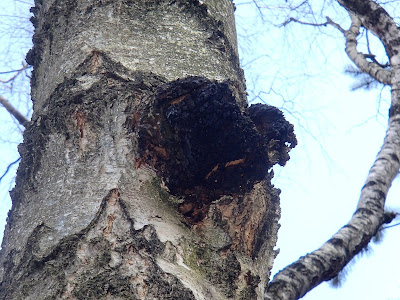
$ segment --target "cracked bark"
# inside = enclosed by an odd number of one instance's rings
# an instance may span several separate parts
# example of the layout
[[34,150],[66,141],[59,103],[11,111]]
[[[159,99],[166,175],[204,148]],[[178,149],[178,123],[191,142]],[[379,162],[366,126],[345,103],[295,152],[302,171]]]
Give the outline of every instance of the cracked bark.
[[[274,258],[279,215],[279,191],[271,186],[269,169],[275,163],[284,164],[288,158],[287,151],[296,144],[292,126],[286,122],[279,110],[268,106],[247,108],[243,74],[238,61],[232,2],[228,0],[140,1],[37,0],[33,9],[35,30],[33,48],[27,55],[27,62],[34,66],[31,84],[34,109],[32,119],[24,134],[24,142],[19,149],[21,157],[15,188],[11,193],[13,204],[9,217],[0,254],[0,299],[262,299]],[[232,151],[206,152],[208,147],[217,150],[217,142],[233,146]],[[205,130],[199,133],[195,123]],[[240,182],[240,186],[235,185],[232,178]]]
[[[343,6],[349,13],[352,19],[352,27],[345,32],[346,42],[346,51],[355,64],[362,70],[381,82],[391,86],[391,106],[389,112],[388,126],[384,142],[373,165],[370,170],[362,190],[356,210],[348,224],[344,226],[329,240],[318,249],[302,257],[276,274],[267,288],[266,298],[277,300],[299,299],[322,282],[332,279],[348,262],[366,246],[379,229],[382,224],[391,222],[395,215],[384,213],[385,200],[392,182],[399,172],[400,162],[400,112],[399,108],[400,100],[399,88],[400,82],[400,54],[399,49],[400,31],[393,20],[385,10],[373,1],[347,0],[338,0],[339,4]],[[375,64],[367,61],[356,49],[356,38],[360,26],[363,26],[372,32],[380,39],[384,46],[390,62],[390,71],[384,70]]]

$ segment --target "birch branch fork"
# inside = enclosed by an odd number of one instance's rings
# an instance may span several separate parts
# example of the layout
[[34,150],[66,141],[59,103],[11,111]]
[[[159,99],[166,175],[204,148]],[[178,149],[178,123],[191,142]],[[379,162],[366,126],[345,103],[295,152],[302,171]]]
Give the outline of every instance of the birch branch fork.
[[[390,215],[384,213],[384,208],[386,197],[393,180],[399,172],[400,162],[400,63],[399,46],[397,42],[400,38],[400,30],[386,11],[373,1],[345,0],[337,0],[341,5],[352,14],[354,14],[352,27],[346,34],[347,41],[354,39],[347,47],[346,52],[360,68],[381,82],[389,84],[392,90],[391,95],[392,99],[386,135],[383,145],[373,165],[370,170],[362,190],[356,210],[348,224],[344,226],[330,239],[317,250],[302,257],[297,261],[288,266],[277,274],[267,288],[266,299],[283,300],[302,298],[309,291],[324,281],[330,280],[358,253],[365,247],[383,224],[388,223],[394,218],[394,214]],[[370,64],[363,69],[361,66],[366,62],[360,60],[359,53],[355,52],[355,37],[361,25],[371,31],[382,41],[391,64],[391,71],[373,72],[371,66],[377,70],[377,65]]]
[[357,37],[360,32],[361,20],[350,12],[350,16],[352,20],[351,26],[349,30],[344,32],[344,34],[346,41],[346,46],[345,50],[348,56],[354,63],[359,69],[368,74],[373,78],[383,84],[388,85],[390,84],[391,76],[391,72],[383,68],[376,63],[368,61],[363,53],[360,53],[357,49]]

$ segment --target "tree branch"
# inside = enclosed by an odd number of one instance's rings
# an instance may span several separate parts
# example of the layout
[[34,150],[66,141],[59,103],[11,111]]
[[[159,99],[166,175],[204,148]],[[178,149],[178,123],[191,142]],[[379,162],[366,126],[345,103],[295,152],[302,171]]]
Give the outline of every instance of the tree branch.
[[9,171],[12,166],[20,161],[21,157],[18,158],[18,159],[11,163],[7,166],[6,170],[0,178],[0,183],[2,179],[7,175]]
[[[345,37],[346,41],[346,52],[349,57],[360,70],[369,75],[376,80],[381,83],[386,85],[390,84],[391,72],[383,68],[383,66],[376,61],[374,57],[371,56],[371,54],[365,54],[358,52],[357,47],[357,38],[361,24],[360,18],[355,17],[351,12],[350,16],[352,20],[352,24],[349,30],[345,30],[338,24],[333,21],[328,17],[326,17],[327,21],[324,23],[311,23],[298,20],[294,18],[290,18],[281,25],[286,26],[291,22],[295,22],[304,25],[312,26],[317,27],[330,25],[342,32]],[[366,58],[370,58],[372,62],[367,60]]]
[[0,104],[4,106],[6,109],[19,123],[25,127],[28,125],[29,121],[25,116],[20,113],[17,109],[13,107],[11,103],[6,99],[4,97],[0,96]]
[[15,70],[0,72],[0,74],[5,74],[16,73],[13,76],[6,80],[0,80],[1,83],[7,83],[14,80],[17,76],[29,67],[29,65],[25,63],[24,62],[22,68]]
[[398,226],[400,225],[400,223],[395,223],[397,224],[389,225],[382,228],[385,229],[386,229]]
[[285,26],[292,22],[298,23],[304,25],[312,26],[314,27],[318,27],[330,25],[334,27],[343,33],[345,33],[345,30],[338,24],[334,22],[328,17],[326,17],[327,21],[323,23],[317,23],[305,22],[291,17],[283,23],[282,22],[281,26]]
[[397,39],[398,35],[398,28],[395,21],[393,19],[386,11],[384,8],[374,1],[370,0],[337,0],[337,2],[347,10],[357,16],[361,21],[362,25],[369,30],[381,40],[386,50],[388,57],[391,58],[395,53],[394,49],[397,45],[398,41]]
[[291,17],[283,23],[282,22],[281,26],[285,26],[292,22],[298,23],[304,25],[312,26],[317,27],[322,26],[326,26],[330,23],[329,22],[321,23],[313,23],[301,21],[292,17]]
[[367,60],[367,56],[365,54],[358,52],[357,47],[357,37],[360,32],[361,20],[353,14],[349,12],[352,22],[350,29],[344,32],[344,34],[346,41],[346,46],[345,51],[349,57],[359,69],[368,74],[373,78],[385,85],[389,85],[391,78],[391,72],[381,67],[380,65],[373,61],[373,62]]

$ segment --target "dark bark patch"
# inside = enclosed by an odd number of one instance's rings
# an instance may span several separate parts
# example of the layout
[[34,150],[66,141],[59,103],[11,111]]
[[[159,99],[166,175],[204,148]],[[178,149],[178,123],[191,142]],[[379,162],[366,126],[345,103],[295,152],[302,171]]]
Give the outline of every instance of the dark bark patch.
[[366,201],[365,205],[371,208],[372,210],[377,211],[382,211],[383,209],[383,205],[382,201],[378,201],[381,199],[379,197],[378,199],[374,199],[368,200]]
[[373,180],[371,180],[367,182],[362,188],[363,189],[371,187],[377,184],[378,183]]
[[355,248],[352,252],[352,257],[353,257],[359,253],[364,249],[368,247],[368,243],[369,243],[372,237],[373,236],[367,235],[363,235],[361,240],[360,242]]
[[239,297],[240,300],[251,299],[256,299],[257,297],[255,290],[260,282],[260,280],[259,276],[256,276],[252,275],[251,271],[248,271],[244,276],[245,281],[247,285],[244,289],[240,292]]
[[347,224],[342,227],[344,228],[349,228],[349,230],[355,231],[358,229],[356,227],[350,224]]
[[358,1],[350,0],[344,0],[344,6],[349,9],[353,12],[358,16],[366,17],[367,21],[373,26],[375,27],[380,21],[381,16],[384,15],[385,17],[389,17],[389,14],[381,7],[378,8],[374,10],[371,4],[372,3],[368,1],[356,0]]
[[140,117],[136,117],[131,124],[136,124],[141,160],[155,168],[173,194],[184,198],[186,202],[181,205],[181,212],[193,219],[201,219],[207,210],[206,205],[223,195],[248,192],[255,184],[265,178],[269,169],[276,163],[284,165],[289,158],[288,151],[297,144],[291,124],[284,119],[282,112],[271,106],[258,104],[242,111],[237,103],[232,86],[229,82],[220,83],[199,77],[190,77],[161,86],[147,101]]
[[333,238],[329,240],[328,243],[329,243],[336,247],[343,247],[344,243],[343,245],[343,240],[341,239],[335,238]]
[[363,215],[368,216],[374,215],[374,212],[369,209],[365,208],[359,208],[359,210],[358,208],[354,214],[359,214]]
[[396,153],[391,153],[390,156],[396,163],[399,163],[400,162],[399,158]]
[[390,109],[389,110],[389,118],[391,118],[399,114],[400,112],[400,106],[398,105],[392,105]]
[[384,220],[383,222],[384,224],[388,224],[392,222],[394,218],[395,218],[399,215],[397,213],[393,212],[385,212],[383,218],[384,216]]
[[377,193],[378,197],[377,200],[384,199],[386,198],[386,194],[382,191],[380,190],[376,190],[373,192]]

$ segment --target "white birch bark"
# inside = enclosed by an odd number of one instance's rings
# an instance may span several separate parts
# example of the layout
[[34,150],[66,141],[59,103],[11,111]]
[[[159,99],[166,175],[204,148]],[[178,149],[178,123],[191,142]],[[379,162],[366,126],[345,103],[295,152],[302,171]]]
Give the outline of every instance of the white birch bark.
[[[13,204],[9,217],[0,254],[0,299],[262,299],[274,258],[279,215],[279,194],[270,183],[270,175],[253,183],[247,191],[233,185],[235,192],[220,192],[211,200],[202,188],[195,187],[190,195],[194,200],[185,206],[184,198],[171,193],[163,176],[172,170],[153,167],[173,154],[155,143],[161,136],[160,124],[152,114],[174,86],[181,93],[168,104],[174,105],[198,94],[184,86],[196,85],[199,90],[208,88],[202,96],[225,88],[228,92],[217,100],[232,107],[233,117],[239,116],[244,123],[252,122],[247,115],[241,113],[247,109],[243,71],[239,68],[232,0],[117,0],[113,1],[81,0],[36,0],[32,21],[35,25],[34,48],[27,54],[27,60],[34,68],[31,84],[34,109],[32,119],[24,134],[24,143],[19,147],[21,158],[15,189],[11,193]],[[243,156],[216,163],[201,180],[206,181],[227,170],[243,167],[251,148]],[[285,142],[280,149],[278,140],[273,139],[267,154],[281,164],[288,159]],[[183,145],[169,145],[177,154],[187,150]],[[143,136],[150,136],[146,150],[141,146]],[[230,137],[239,137],[245,133],[235,132]],[[216,122],[223,116],[219,115],[212,122]],[[224,131],[233,130],[233,124]],[[254,125],[249,131],[256,132]]]

